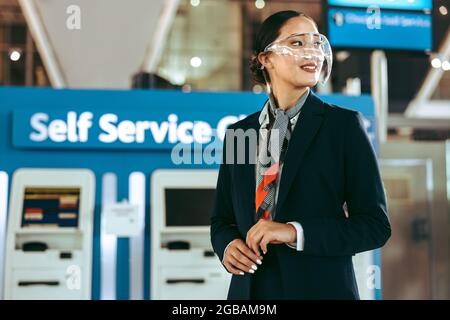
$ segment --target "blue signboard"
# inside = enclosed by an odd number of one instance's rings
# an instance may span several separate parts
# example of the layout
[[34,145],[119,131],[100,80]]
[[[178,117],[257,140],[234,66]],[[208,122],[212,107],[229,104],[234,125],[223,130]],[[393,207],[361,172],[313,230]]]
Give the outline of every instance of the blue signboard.
[[[62,109],[54,110],[44,107],[37,110],[16,110],[13,114],[13,143],[14,147],[39,148],[71,148],[94,149],[104,148],[117,149],[170,149],[179,144],[206,144],[211,142],[218,134],[218,138],[223,138],[227,126],[244,117],[246,114],[231,114],[224,110],[220,111],[213,108],[208,113],[193,111],[188,114],[181,114],[171,111],[156,111],[146,114],[139,112],[112,112],[88,109],[84,109],[78,112],[73,109]],[[203,120],[207,118],[208,122]]]
[[328,36],[333,47],[356,48],[391,49],[402,50],[410,50],[427,51],[432,49],[432,16],[427,13],[396,11],[355,9],[331,7],[328,12]]
[[390,9],[413,10],[432,10],[432,0],[328,0],[328,5],[341,6],[356,7],[360,7],[367,8],[372,6],[376,6],[382,9]]

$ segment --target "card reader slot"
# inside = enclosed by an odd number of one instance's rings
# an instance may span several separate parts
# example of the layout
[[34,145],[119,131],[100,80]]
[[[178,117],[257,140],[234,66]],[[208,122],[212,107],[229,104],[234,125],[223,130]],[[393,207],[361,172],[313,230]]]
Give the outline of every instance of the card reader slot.
[[58,286],[60,285],[60,281],[19,281],[18,284],[19,287],[30,286],[40,285],[53,286]]
[[202,284],[206,282],[206,280],[202,278],[193,278],[191,279],[167,279],[166,282],[168,284],[174,284],[185,283],[189,283]]
[[22,248],[23,251],[26,252],[42,252],[48,250],[48,246],[47,243],[39,241],[31,241],[23,243]]

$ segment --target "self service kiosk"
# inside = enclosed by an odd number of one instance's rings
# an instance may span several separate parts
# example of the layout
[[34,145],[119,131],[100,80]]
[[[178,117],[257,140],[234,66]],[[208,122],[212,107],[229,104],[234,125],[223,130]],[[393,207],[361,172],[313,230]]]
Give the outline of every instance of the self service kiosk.
[[156,170],[151,177],[151,205],[152,209],[151,222],[152,235],[151,274],[151,299],[187,299],[191,300],[226,299],[229,283],[232,277],[226,271],[213,251],[210,240],[210,216],[213,204],[218,174],[217,170]]
[[4,298],[9,299],[91,299],[91,273],[93,222],[95,179],[92,171],[80,169],[19,169],[13,174],[8,219],[8,228],[5,261],[5,275]]

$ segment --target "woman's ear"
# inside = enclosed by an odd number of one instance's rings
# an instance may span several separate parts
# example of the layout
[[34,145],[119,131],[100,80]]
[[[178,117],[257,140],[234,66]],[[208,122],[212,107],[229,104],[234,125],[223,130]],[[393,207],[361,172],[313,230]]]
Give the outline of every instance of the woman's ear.
[[264,68],[268,69],[272,68],[272,64],[270,60],[269,55],[265,52],[260,52],[257,57],[260,63]]

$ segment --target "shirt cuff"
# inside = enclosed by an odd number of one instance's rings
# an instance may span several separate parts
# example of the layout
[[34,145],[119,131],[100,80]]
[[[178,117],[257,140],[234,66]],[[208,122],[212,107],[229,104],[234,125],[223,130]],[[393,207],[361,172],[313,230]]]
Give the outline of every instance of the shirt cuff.
[[288,222],[288,224],[290,224],[294,226],[296,230],[297,234],[297,241],[292,243],[286,243],[286,245],[298,251],[303,251],[304,247],[304,236],[303,229],[300,223],[295,221],[293,222]]

